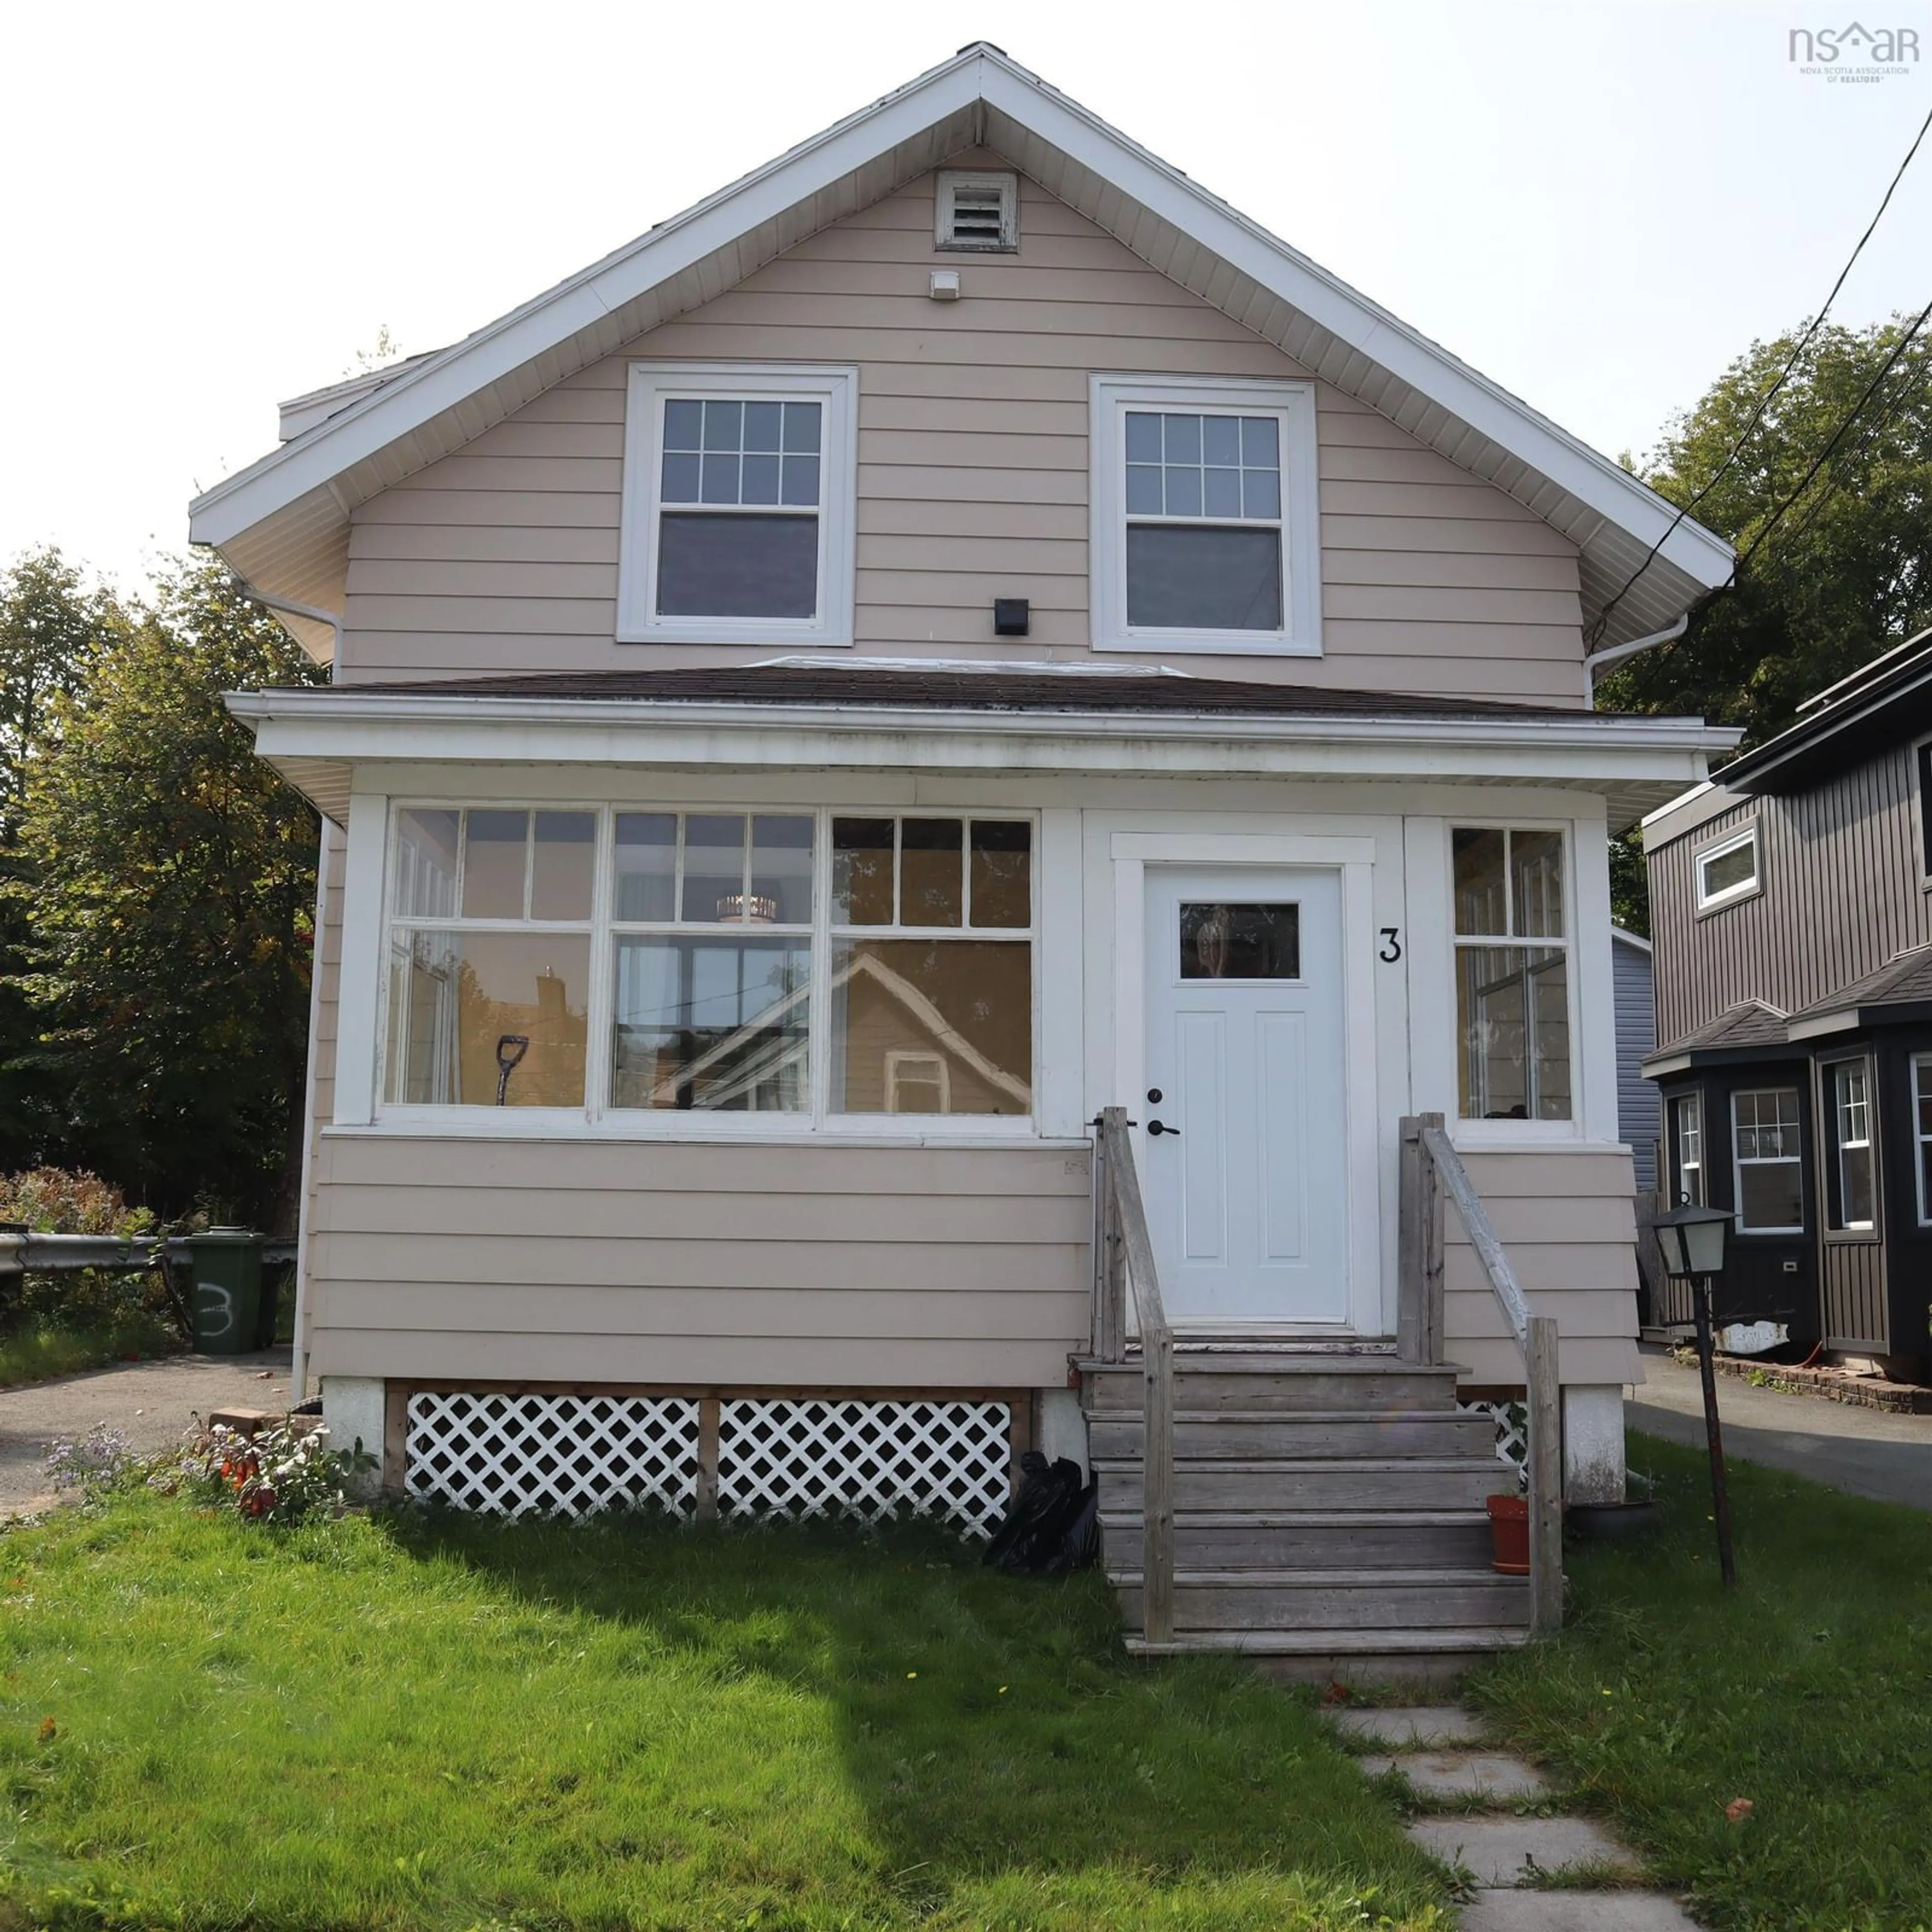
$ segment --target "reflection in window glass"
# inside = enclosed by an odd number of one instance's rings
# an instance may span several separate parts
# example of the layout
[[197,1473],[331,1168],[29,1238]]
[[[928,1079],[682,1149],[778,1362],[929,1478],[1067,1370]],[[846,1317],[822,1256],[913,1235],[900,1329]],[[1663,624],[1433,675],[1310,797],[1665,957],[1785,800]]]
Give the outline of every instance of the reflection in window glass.
[[945,1112],[953,1115],[1026,1115],[1031,1108],[1032,1024],[1031,948],[1029,944],[962,939],[934,940],[861,939],[834,943],[830,983],[832,1107],[834,1112],[871,1114],[909,1109],[892,1107],[891,1067],[909,1054],[940,1057],[946,1069]]
[[616,873],[614,917],[625,922],[668,922],[674,917],[677,820],[674,814],[620,813],[615,816],[614,850]]
[[530,814],[522,811],[472,810],[466,814],[461,916],[466,919],[519,920],[524,917]]
[[1834,1124],[1838,1148],[1838,1183],[1834,1226],[1846,1230],[1870,1230],[1874,1222],[1874,1193],[1868,1069],[1864,1061],[1838,1064],[1832,1069]]
[[616,941],[612,1102],[616,1108],[773,1112],[800,1112],[810,1106],[808,1037],[811,948],[805,940],[668,936],[621,938]]
[[856,926],[889,926],[894,922],[894,821],[889,818],[840,818],[832,820],[832,916],[834,924]]
[[398,812],[396,868],[392,894],[392,911],[400,917],[448,919],[454,916],[461,814],[455,811],[413,809]]
[[583,920],[590,916],[595,854],[596,815],[589,812],[539,811],[534,814],[535,835],[529,916],[538,920]]
[[1180,908],[1180,963],[1181,979],[1294,980],[1300,977],[1298,904],[1230,904],[1188,903]]
[[1732,1102],[1737,1227],[1740,1232],[1802,1232],[1803,1229],[1802,1186],[1798,1094],[1795,1088],[1736,1091]]
[[1564,930],[1562,835],[1555,832],[1512,832],[1509,836],[1511,874],[1512,934],[1528,938],[1562,938]]
[[1741,892],[1756,883],[1756,844],[1754,829],[1739,841],[1699,857],[1696,860],[1700,904],[1733,892]]
[[812,919],[813,820],[804,816],[758,816],[752,820],[752,896],[748,910],[748,922],[808,925]]
[[1489,946],[1458,949],[1456,959],[1460,1108],[1463,1118],[1562,1120],[1571,1118],[1566,953],[1551,949]]
[[744,817],[693,814],[685,819],[682,918],[687,922],[709,922],[742,920],[746,824]]
[[898,924],[909,926],[956,927],[964,923],[963,822],[958,819],[908,818],[901,821],[900,895]]
[[1458,935],[1507,937],[1510,934],[1508,886],[1508,832],[1501,830],[1459,828],[1453,834],[1455,915],[1455,930]]
[[393,1104],[580,1107],[584,1104],[590,944],[586,934],[417,930],[397,932],[391,945],[386,1055],[386,1097]]
[[970,924],[977,928],[1025,928],[1031,924],[1030,856],[1031,826],[1024,822],[976,820],[971,823],[970,872]]

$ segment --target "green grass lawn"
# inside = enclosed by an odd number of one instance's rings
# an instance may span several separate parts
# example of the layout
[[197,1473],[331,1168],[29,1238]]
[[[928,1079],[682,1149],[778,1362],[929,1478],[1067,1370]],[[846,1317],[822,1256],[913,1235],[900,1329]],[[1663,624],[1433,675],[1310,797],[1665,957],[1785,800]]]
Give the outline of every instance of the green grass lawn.
[[116,1328],[70,1330],[32,1325],[0,1336],[0,1390],[80,1372],[132,1358],[143,1359],[172,1352],[180,1344],[158,1324],[151,1322]]
[[[1904,1932],[1932,1927],[1932,1514],[1851,1498],[1790,1474],[1732,1462],[1730,1475],[1739,1585],[1730,1594],[1719,1583],[1704,1455],[1632,1436],[1632,1463],[1658,1475],[1666,1520],[1654,1541],[1624,1548],[1570,1547],[1571,1622],[1561,1642],[1498,1660],[1475,1678],[1472,1698],[1512,1740],[1535,1751],[1617,1824],[1704,1924],[1742,1932]],[[1752,1802],[1750,1816],[1733,1823],[1725,1808],[1738,1797]]]
[[1220,1660],[1141,1668],[1121,1657],[1114,1604],[1096,1575],[1042,1582],[998,1579],[938,1535],[692,1531],[634,1522],[577,1529],[440,1520],[352,1520],[280,1534],[143,1495],[0,1536],[0,1922],[204,1927],[920,1928],[1447,1928],[1442,1875],[1401,1838],[1396,1815],[1328,1741],[1313,1708]]

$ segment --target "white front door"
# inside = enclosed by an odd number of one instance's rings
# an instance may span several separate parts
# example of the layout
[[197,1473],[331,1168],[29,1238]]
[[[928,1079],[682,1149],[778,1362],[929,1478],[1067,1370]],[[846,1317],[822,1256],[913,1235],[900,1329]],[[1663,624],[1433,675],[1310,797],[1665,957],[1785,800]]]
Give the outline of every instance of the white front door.
[[1133,1099],[1150,1224],[1168,1318],[1198,1328],[1264,1324],[1346,1330],[1350,1315],[1348,1174],[1340,876],[1334,868],[1150,867],[1146,872],[1146,1090]]

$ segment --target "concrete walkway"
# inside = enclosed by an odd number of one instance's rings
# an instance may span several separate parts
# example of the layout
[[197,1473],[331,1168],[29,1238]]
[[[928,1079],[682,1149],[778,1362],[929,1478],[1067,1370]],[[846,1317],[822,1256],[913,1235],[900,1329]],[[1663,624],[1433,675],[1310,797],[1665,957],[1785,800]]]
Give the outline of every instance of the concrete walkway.
[[[1901,1415],[1852,1406],[1818,1396],[1760,1388],[1730,1377],[1718,1378],[1718,1406],[1726,1456],[1802,1474],[1853,1495],[1932,1510],[1932,1416]],[[1627,1424],[1672,1442],[1700,1448],[1706,1442],[1701,1389],[1697,1370],[1680,1364],[1662,1349],[1647,1344],[1642,1350],[1646,1382],[1625,1394]],[[1641,1445],[1633,1450],[1633,1462],[1642,1468]]]
[[[1519,1815],[1514,1807],[1541,1803],[1552,1795],[1535,1768],[1509,1754],[1482,1748],[1480,1724],[1467,1712],[1450,1707],[1340,1709],[1333,1716],[1343,1736],[1355,1744],[1381,1746],[1358,1760],[1371,1776],[1399,1770],[1418,1799],[1464,1808],[1424,1813],[1411,1820],[1407,1834],[1424,1850],[1471,1874],[1475,1888],[1460,1918],[1461,1932],[1695,1932],[1694,1923],[1667,1894],[1624,1888],[1640,1869],[1630,1851],[1594,1822],[1582,1817]],[[1612,1889],[1543,1889],[1538,1880],[1581,1868]]]
[[188,1355],[106,1369],[0,1392],[0,1516],[44,1510],[62,1499],[49,1489],[41,1464],[53,1439],[83,1435],[98,1422],[126,1434],[139,1454],[154,1454],[178,1442],[195,1414],[227,1406],[280,1411],[288,1407],[291,1352],[286,1346],[256,1354],[221,1358]]

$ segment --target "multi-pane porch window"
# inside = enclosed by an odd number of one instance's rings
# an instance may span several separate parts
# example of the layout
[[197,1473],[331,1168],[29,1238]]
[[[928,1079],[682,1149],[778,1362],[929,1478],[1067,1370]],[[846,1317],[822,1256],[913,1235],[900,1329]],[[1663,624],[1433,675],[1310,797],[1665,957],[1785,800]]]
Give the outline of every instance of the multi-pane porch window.
[[398,813],[392,876],[383,1092],[390,1105],[582,1107],[585,1100],[596,814],[585,811],[414,808]]
[[974,814],[850,815],[816,810],[550,809],[399,806],[390,859],[382,1095],[386,1108],[545,1106],[616,1116],[758,1114],[803,1127],[839,1116],[1026,1117],[1032,1112],[1035,924],[1031,820]]
[[1869,1231],[1874,1226],[1874,1189],[1869,1065],[1864,1060],[1835,1063],[1830,1068],[1836,1174],[1831,1226],[1845,1231]]
[[1452,832],[1460,1106],[1463,1119],[1568,1120],[1573,1109],[1563,836],[1558,831],[1460,828]]
[[1673,1157],[1676,1163],[1676,1190],[1684,1202],[1696,1205],[1706,1204],[1701,1095],[1694,1093],[1676,1097],[1670,1102]]
[[1733,1155],[1736,1228],[1742,1233],[1802,1233],[1803,1196],[1798,1101],[1796,1088],[1740,1090],[1732,1095]]

